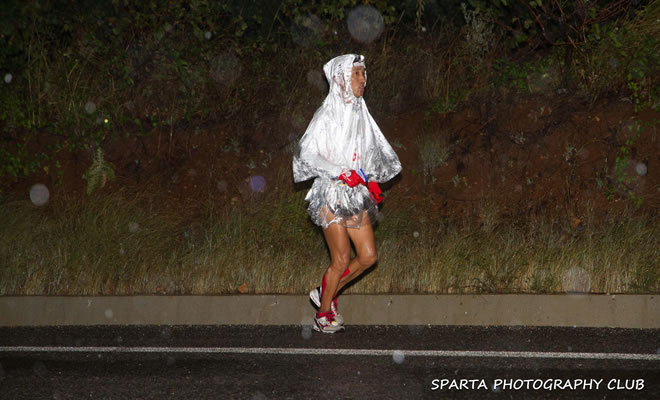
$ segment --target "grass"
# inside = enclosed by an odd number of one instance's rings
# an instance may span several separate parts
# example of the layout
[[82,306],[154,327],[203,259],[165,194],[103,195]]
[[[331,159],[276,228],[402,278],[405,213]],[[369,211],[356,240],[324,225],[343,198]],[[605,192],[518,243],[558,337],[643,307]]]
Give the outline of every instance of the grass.
[[[206,214],[190,221],[174,212],[165,213],[152,208],[147,196],[119,193],[104,197],[92,196],[88,201],[60,200],[41,208],[23,200],[0,204],[0,295],[61,295],[214,294],[236,293],[239,285],[246,283],[250,293],[304,293],[317,284],[330,259],[320,231],[310,223],[305,210],[304,191],[280,190],[243,204],[220,210],[209,207]],[[371,272],[347,290],[351,293],[560,293],[578,291],[621,293],[656,292],[660,289],[658,226],[651,218],[623,216],[576,233],[547,221],[529,221],[521,226],[502,223],[491,229],[482,229],[440,218],[420,217],[418,204],[403,201],[393,192],[376,231],[379,262]]]

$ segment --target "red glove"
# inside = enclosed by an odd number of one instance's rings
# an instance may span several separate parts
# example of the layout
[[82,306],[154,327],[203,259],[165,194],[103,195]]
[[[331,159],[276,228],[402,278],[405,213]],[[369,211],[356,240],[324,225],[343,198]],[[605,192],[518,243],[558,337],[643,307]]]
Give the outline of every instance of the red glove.
[[339,180],[340,180],[346,183],[350,188],[357,186],[358,184],[362,184],[365,185],[366,183],[365,182],[359,174],[354,170],[346,170],[339,175]]
[[378,204],[382,201],[384,197],[381,190],[379,186],[375,181],[372,181],[368,183],[367,187],[369,191],[370,195],[370,196],[375,203]]

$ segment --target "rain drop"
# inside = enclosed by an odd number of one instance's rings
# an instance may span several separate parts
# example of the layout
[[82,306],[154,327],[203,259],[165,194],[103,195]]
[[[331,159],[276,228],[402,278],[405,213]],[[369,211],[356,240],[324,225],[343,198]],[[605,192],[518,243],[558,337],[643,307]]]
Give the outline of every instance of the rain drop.
[[168,327],[166,327],[162,329],[161,333],[161,337],[164,339],[168,339],[171,337],[172,333],[172,328]]
[[393,353],[393,360],[398,364],[400,364],[404,362],[405,356],[403,352],[404,351],[396,350]]
[[241,72],[241,64],[239,59],[231,53],[226,52],[217,56],[211,60],[210,71],[211,76],[216,82],[228,87],[232,86],[233,84],[239,77]]
[[260,392],[256,392],[251,396],[250,400],[267,400],[267,398],[264,394]]
[[302,338],[307,340],[311,339],[312,335],[312,330],[311,326],[308,325],[304,325],[306,326],[303,326],[301,334]]
[[321,41],[320,30],[321,32],[321,22],[320,18],[312,14],[308,14],[296,18],[296,23],[291,28],[291,34],[293,42],[299,46],[306,48],[313,46]]
[[384,30],[384,21],[382,16],[378,10],[372,6],[368,5],[361,5],[350,11],[348,15],[347,22],[349,32],[356,41],[363,43],[370,43],[379,38]]
[[316,70],[309,70],[306,76],[307,82],[312,86],[319,90],[319,91],[324,92],[328,90],[327,82],[325,78],[321,72]]
[[641,163],[637,163],[635,169],[636,173],[640,176],[645,176],[647,173],[647,168],[646,164],[639,162]]
[[212,33],[210,31],[206,31],[204,35],[204,37],[208,40],[210,40],[212,37]]
[[266,183],[265,178],[262,176],[252,176],[251,175],[249,184],[253,192],[263,192],[265,191]]
[[45,365],[42,361],[36,361],[33,366],[32,369],[33,375],[37,376],[38,377],[45,377],[47,373],[47,369]]
[[579,267],[573,267],[566,271],[565,271],[562,277],[562,287],[565,292],[570,293],[586,293],[590,291],[591,285],[591,280],[589,274],[583,269]]
[[113,317],[113,311],[110,309],[106,309],[104,314],[105,314],[106,319],[112,319]]
[[139,229],[139,224],[135,222],[131,222],[128,224],[128,228],[129,232],[134,233],[138,231]]
[[13,78],[13,77],[11,73],[7,73],[6,75],[5,73],[4,79],[5,83],[10,84]]
[[414,233],[413,231],[413,236],[414,238],[418,238],[420,236],[419,232],[415,231]]
[[90,101],[88,101],[85,106],[85,111],[89,114],[91,114],[95,112],[96,110],[96,105],[94,102]]
[[43,184],[34,184],[30,189],[30,199],[34,205],[39,206],[43,206],[48,202],[49,198],[49,191],[47,187]]
[[619,65],[619,61],[618,59],[613,57],[614,58],[610,58],[609,63],[610,67],[614,68],[615,70]]

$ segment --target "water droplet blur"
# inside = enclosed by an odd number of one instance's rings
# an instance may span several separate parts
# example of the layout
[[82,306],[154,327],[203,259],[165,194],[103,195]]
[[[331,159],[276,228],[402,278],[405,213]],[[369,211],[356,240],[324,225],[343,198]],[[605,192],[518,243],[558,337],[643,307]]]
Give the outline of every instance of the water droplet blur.
[[263,192],[265,191],[266,183],[265,178],[262,176],[252,176],[251,175],[249,184],[253,192]]
[[384,22],[381,14],[375,7],[368,5],[361,5],[350,11],[348,15],[347,22],[349,32],[356,41],[363,43],[370,43],[379,38],[384,30]]
[[6,75],[5,73],[4,79],[5,83],[10,84],[13,78],[13,77],[11,73],[7,73]]
[[139,224],[135,222],[131,222],[128,224],[128,228],[129,232],[134,233],[138,231],[139,229]]
[[170,327],[166,327],[162,329],[160,334],[163,339],[168,339],[171,337],[172,333],[172,328]]
[[113,317],[113,311],[110,309],[106,309],[104,314],[107,319],[112,319]]
[[85,106],[85,111],[89,114],[91,114],[95,112],[96,110],[96,105],[94,102],[90,101],[88,101]]
[[208,31],[206,31],[204,35],[204,37],[208,40],[210,40],[212,37],[212,32]]
[[251,400],[265,400],[269,399],[262,393],[258,391],[252,395],[250,399]]
[[635,169],[636,173],[640,176],[645,176],[647,173],[647,168],[646,164],[639,162],[641,163],[637,163]]
[[613,57],[614,58],[610,58],[609,63],[610,67],[614,68],[615,70],[619,65],[619,61],[618,59]]
[[423,326],[421,325],[408,325],[408,329],[410,334],[416,336],[420,335],[421,334],[423,330]]
[[492,392],[497,393],[499,393],[501,390],[499,386],[497,386],[493,385],[492,390]]
[[123,338],[120,336],[118,336],[116,340],[118,344],[121,344],[123,342]]
[[306,326],[303,326],[301,334],[302,338],[307,340],[311,339],[312,335],[312,330],[311,326],[308,325],[304,325]]
[[579,267],[573,267],[566,271],[565,271],[562,277],[562,287],[565,292],[570,293],[586,293],[590,291],[591,285],[591,280],[589,274],[583,269]]
[[414,233],[413,231],[413,236],[414,238],[418,238],[420,236],[419,232],[415,231]]
[[312,14],[306,14],[308,15],[303,15],[296,18],[296,23],[291,28],[291,36],[294,43],[299,46],[306,48],[311,47],[321,42],[321,38],[320,33],[322,29],[320,18]]
[[96,124],[100,124],[99,125],[104,123],[104,120],[102,116],[97,116],[97,118],[95,120]]
[[317,89],[322,92],[328,92],[328,86],[327,81],[324,76],[320,71],[314,70],[309,70],[306,77],[309,84]]
[[211,60],[210,71],[211,76],[216,82],[228,87],[232,86],[235,81],[237,80],[241,73],[241,64],[239,59],[231,53],[224,53],[217,56]]
[[45,365],[42,361],[37,361],[33,364],[32,371],[33,375],[37,376],[38,377],[45,377],[48,371]]
[[48,202],[49,198],[49,191],[47,187],[43,184],[34,184],[30,189],[30,199],[34,205],[39,206],[43,206]]
[[393,353],[393,360],[398,364],[400,364],[404,362],[405,356],[403,352],[399,350],[395,350]]

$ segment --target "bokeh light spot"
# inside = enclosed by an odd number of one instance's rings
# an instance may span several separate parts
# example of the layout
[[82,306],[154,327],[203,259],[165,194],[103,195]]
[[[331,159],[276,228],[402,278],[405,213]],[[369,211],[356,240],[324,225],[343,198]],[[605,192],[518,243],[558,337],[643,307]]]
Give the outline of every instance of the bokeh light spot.
[[637,163],[635,169],[636,173],[640,176],[645,176],[647,173],[647,168],[646,164],[639,162],[641,163]]
[[30,194],[30,199],[34,205],[39,206],[43,206],[48,202],[49,198],[49,191],[47,187],[43,184],[34,184],[30,189],[29,196]]
[[90,101],[88,101],[85,106],[85,111],[89,114],[91,114],[95,112],[96,110],[96,105],[94,102]]
[[210,71],[211,76],[216,82],[228,87],[232,86],[234,82],[238,79],[241,73],[241,64],[239,59],[231,53],[226,52],[217,56],[211,60]]
[[400,364],[404,362],[405,358],[403,351],[397,350],[396,349],[393,353],[393,359],[395,363]]
[[347,20],[348,29],[353,39],[359,42],[367,44],[372,42],[380,37],[384,30],[384,21],[380,12],[372,6],[368,5],[362,5],[355,8],[349,12]]
[[250,188],[251,188],[253,192],[264,192],[266,187],[266,182],[264,177],[262,176],[251,176],[250,179]]
[[5,73],[4,80],[6,84],[12,83],[13,77],[11,73],[7,73],[6,75]]
[[591,280],[589,274],[583,269],[579,267],[573,267],[564,272],[562,279],[562,286],[563,290],[567,293],[589,293],[591,286]]

